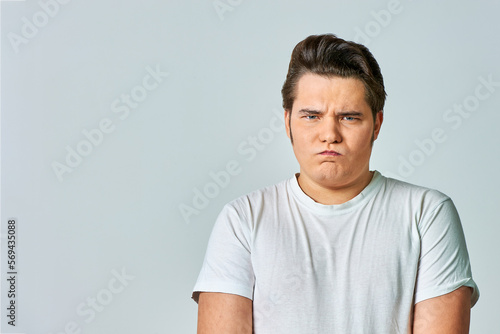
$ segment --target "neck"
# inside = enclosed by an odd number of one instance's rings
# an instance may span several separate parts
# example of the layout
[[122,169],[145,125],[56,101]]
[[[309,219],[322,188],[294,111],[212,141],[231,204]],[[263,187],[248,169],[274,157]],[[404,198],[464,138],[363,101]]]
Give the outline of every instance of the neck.
[[357,196],[371,181],[374,174],[375,173],[367,170],[365,173],[351,182],[337,186],[327,186],[315,182],[302,173],[298,177],[298,183],[303,192],[315,201],[315,202],[326,205],[341,204],[346,202]]

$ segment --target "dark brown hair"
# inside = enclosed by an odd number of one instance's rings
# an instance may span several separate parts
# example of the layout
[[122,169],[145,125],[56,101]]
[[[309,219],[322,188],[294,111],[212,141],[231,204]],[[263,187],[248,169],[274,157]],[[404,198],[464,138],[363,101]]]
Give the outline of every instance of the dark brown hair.
[[287,76],[282,89],[283,108],[291,112],[296,95],[296,85],[303,74],[310,73],[328,77],[335,76],[346,78],[356,78],[362,81],[365,87],[366,95],[366,100],[372,111],[374,119],[378,111],[382,111],[385,103],[386,94],[380,67],[371,53],[365,46],[350,41],[346,41],[331,34],[326,34],[322,35],[313,35],[308,37],[296,45],[292,53]]

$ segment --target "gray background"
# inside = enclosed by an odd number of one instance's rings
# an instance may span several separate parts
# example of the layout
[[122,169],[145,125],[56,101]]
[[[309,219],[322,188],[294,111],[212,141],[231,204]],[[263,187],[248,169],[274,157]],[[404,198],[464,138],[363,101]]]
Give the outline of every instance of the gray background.
[[[492,1],[365,1],[361,2],[209,0],[175,1],[1,1],[1,114],[2,332],[45,333],[75,332],[90,333],[195,333],[197,309],[189,295],[198,275],[213,222],[223,205],[238,196],[289,177],[299,169],[281,122],[277,131],[277,115],[282,115],[280,92],[293,46],[308,35],[328,32],[367,44],[382,68],[388,95],[382,132],[374,147],[371,167],[389,176],[438,189],[452,197],[461,215],[474,275],[482,295],[472,312],[471,333],[492,333],[498,331],[498,283],[500,248],[498,244],[498,166],[500,81],[498,32],[500,4]],[[5,246],[6,223],[11,216],[18,220],[18,304],[16,329],[6,325]],[[75,167],[58,177],[53,164],[66,165],[67,154],[79,148],[86,154]],[[148,71],[169,72],[149,91],[140,88]],[[114,130],[95,137],[91,146],[82,131],[96,129],[103,120]],[[213,175],[227,169],[228,162],[238,168],[228,180],[213,181]],[[138,102],[127,116],[121,94],[133,94]],[[438,131],[445,140],[431,141],[433,131]],[[122,282],[114,280],[120,271],[128,277]],[[193,209],[187,218],[180,213],[189,206]],[[496,82],[487,88],[481,80]],[[203,200],[197,191],[211,196]],[[98,300],[93,312],[89,303]],[[150,77],[145,85],[156,84]],[[462,105],[463,115],[455,112]]]

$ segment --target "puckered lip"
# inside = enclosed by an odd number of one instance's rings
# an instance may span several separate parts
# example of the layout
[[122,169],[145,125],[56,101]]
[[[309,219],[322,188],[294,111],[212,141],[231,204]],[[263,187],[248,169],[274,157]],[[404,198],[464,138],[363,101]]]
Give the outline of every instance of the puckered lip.
[[335,156],[339,156],[342,155],[338,152],[331,150],[326,150],[319,153],[321,155]]

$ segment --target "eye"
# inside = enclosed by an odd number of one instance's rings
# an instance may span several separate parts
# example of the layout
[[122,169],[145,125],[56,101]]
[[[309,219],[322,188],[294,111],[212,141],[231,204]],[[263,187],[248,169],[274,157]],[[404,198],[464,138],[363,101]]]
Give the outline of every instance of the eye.
[[357,119],[356,117],[350,116],[344,116],[343,119],[347,121],[353,121]]
[[312,115],[308,115],[304,117],[309,120],[313,120],[318,118],[318,116]]

